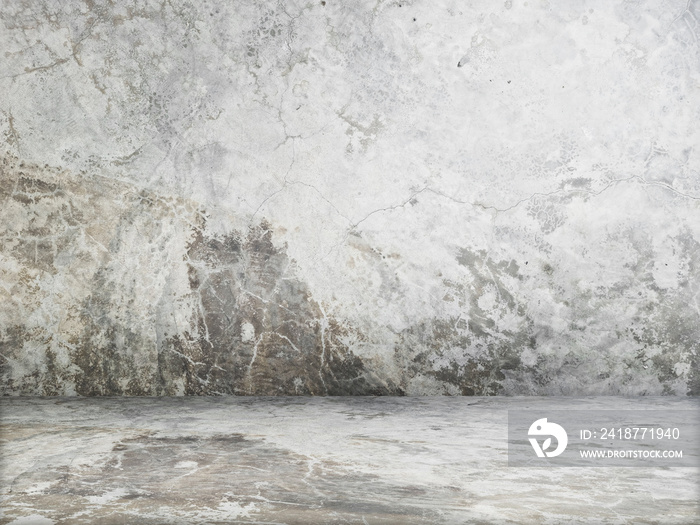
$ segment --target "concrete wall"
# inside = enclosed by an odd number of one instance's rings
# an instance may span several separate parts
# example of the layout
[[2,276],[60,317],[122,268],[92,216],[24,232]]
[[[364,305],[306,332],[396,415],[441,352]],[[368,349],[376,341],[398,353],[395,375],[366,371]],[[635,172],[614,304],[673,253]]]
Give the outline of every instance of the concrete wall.
[[135,2],[16,0],[0,11],[0,391],[5,395],[197,395],[218,394],[449,395],[700,394],[700,65],[697,39],[700,5],[685,0],[640,2],[455,1]]

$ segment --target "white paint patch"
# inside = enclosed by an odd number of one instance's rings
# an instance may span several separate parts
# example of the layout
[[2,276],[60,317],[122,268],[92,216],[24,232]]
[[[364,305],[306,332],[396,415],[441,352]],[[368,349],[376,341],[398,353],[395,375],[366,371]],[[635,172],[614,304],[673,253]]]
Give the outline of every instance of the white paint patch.
[[174,468],[179,469],[187,469],[196,468],[198,465],[198,463],[194,461],[181,461],[177,463],[176,463],[174,467]]
[[33,514],[35,515],[26,516],[18,518],[7,524],[8,525],[53,525],[56,521],[37,514]]
[[250,513],[256,510],[255,508],[255,504],[251,503],[247,505],[242,505],[238,502],[225,501],[219,504],[218,510],[225,513],[227,518],[231,519],[235,518],[250,517]]
[[125,495],[129,494],[129,491],[123,488],[118,488],[113,490],[106,492],[101,495],[97,496],[91,496],[87,498],[90,503],[97,504],[103,504],[112,502],[119,499]]
[[31,495],[37,494],[41,494],[52,485],[52,482],[40,482],[30,488],[26,490],[26,494]]
[[691,369],[691,365],[688,363],[678,363],[674,365],[674,372],[676,376],[680,377],[684,376],[689,373]]
[[255,330],[253,325],[249,321],[241,324],[241,340],[246,343],[254,340],[255,336]]
[[679,278],[684,272],[684,266],[683,261],[679,255],[681,251],[679,246],[674,243],[666,240],[656,247],[656,259],[652,268],[652,274],[657,287],[668,289],[676,289],[679,285]]

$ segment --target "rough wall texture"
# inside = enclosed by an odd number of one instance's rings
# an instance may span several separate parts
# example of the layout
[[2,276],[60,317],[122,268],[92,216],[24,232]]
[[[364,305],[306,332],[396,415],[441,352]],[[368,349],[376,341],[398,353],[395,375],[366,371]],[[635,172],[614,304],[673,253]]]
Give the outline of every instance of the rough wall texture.
[[700,55],[698,45],[700,2],[413,1],[345,2],[15,1],[3,5],[0,22],[0,368],[3,395],[358,394],[458,395],[523,394],[700,394]]

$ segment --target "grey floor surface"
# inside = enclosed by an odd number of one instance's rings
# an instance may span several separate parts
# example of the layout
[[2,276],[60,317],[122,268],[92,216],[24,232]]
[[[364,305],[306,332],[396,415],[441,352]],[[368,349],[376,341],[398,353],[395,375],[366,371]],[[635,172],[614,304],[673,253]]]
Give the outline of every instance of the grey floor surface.
[[0,484],[1,524],[159,524],[252,523],[299,524],[351,523],[364,524],[541,524],[577,523],[700,524],[700,470],[696,468],[555,468],[537,469],[508,467],[507,410],[555,406],[560,409],[634,409],[643,406],[663,410],[698,411],[700,399],[668,397],[651,399],[619,398],[555,399],[533,398],[248,398],[221,397],[215,398],[5,398],[1,400]]

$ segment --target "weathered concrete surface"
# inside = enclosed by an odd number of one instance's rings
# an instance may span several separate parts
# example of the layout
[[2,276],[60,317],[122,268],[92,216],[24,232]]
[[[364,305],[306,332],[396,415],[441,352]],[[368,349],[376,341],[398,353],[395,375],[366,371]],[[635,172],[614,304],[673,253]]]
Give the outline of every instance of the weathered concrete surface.
[[512,468],[507,463],[507,409],[633,409],[684,410],[698,412],[700,400],[686,397],[565,399],[474,397],[375,398],[279,397],[271,398],[59,398],[49,399],[5,398],[1,400],[0,487],[4,524],[201,524],[264,523],[310,525],[337,523],[378,525],[429,524],[625,524],[689,525],[700,522],[700,467],[670,467]]
[[452,1],[309,2],[66,1],[18,0],[4,3],[0,18],[0,388],[2,395],[342,394],[475,395],[510,394],[700,394],[700,75],[698,45],[699,2],[650,0],[642,2]]

